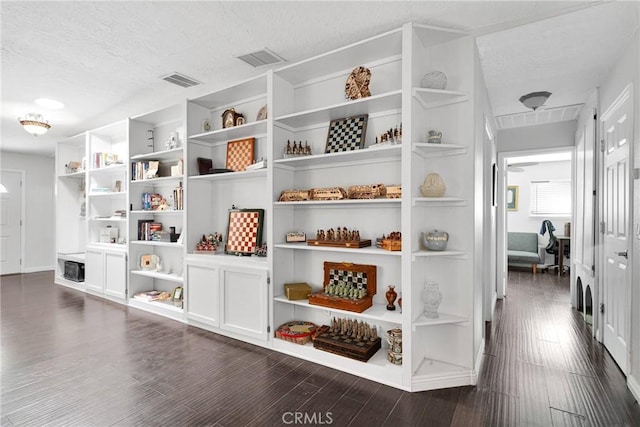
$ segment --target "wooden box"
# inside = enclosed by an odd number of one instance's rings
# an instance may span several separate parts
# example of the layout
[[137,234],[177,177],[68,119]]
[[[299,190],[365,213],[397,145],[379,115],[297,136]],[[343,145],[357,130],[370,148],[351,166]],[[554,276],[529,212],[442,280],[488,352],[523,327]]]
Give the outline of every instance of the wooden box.
[[367,362],[381,347],[381,340],[378,336],[375,340],[364,340],[355,338],[335,332],[331,332],[323,328],[317,336],[313,338],[313,346],[318,349],[336,354],[363,362]]
[[311,287],[306,283],[290,283],[284,284],[284,288],[285,296],[290,300],[300,300],[307,299],[309,295],[312,291]]
[[368,247],[372,245],[371,240],[348,241],[338,240],[340,241],[311,239],[307,241],[307,246],[322,246],[331,247],[354,248],[359,248]]
[[382,239],[381,242],[381,248],[389,251],[400,251],[402,246],[402,242],[401,240],[391,239]]
[[401,198],[402,194],[402,190],[400,185],[392,185],[386,187],[386,192],[385,197],[388,198]]
[[[309,295],[309,304],[361,313],[373,305],[373,297],[376,293],[377,289],[376,274],[378,268],[374,265],[366,265],[347,263],[324,262],[324,275],[323,290]],[[337,284],[339,282],[343,282],[357,289],[363,288],[367,290],[367,294],[362,298],[349,298],[331,295],[326,292],[328,286]]]

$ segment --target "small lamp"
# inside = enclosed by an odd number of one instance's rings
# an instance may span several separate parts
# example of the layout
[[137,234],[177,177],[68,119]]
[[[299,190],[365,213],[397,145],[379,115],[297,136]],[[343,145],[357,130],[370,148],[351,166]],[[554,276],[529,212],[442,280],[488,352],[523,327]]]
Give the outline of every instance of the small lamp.
[[27,132],[35,136],[41,135],[47,132],[51,125],[45,120],[41,114],[33,113],[27,113],[24,118],[20,118],[19,121],[20,123]]
[[551,92],[542,91],[540,92],[534,92],[524,95],[519,98],[519,101],[529,108],[533,109],[534,111],[538,108],[544,105],[547,100],[551,95]]

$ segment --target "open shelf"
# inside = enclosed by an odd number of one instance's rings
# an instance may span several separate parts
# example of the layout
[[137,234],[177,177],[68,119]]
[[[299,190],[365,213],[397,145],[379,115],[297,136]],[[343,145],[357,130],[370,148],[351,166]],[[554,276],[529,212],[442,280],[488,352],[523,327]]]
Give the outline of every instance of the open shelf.
[[333,207],[342,206],[348,207],[353,206],[362,206],[364,207],[374,205],[378,207],[387,206],[396,207],[400,207],[401,199],[397,198],[394,199],[381,198],[377,199],[354,199],[332,200],[314,200],[294,202],[273,202],[276,207],[292,206],[294,207],[327,206]]
[[245,100],[252,99],[264,99],[266,104],[267,92],[267,78],[265,73],[261,75],[236,83],[207,95],[201,96],[196,98],[188,99],[188,102],[196,104],[204,108],[211,110],[226,108]]
[[402,325],[402,315],[398,310],[394,311],[386,310],[386,304],[376,304],[361,313],[322,306],[314,305],[309,304],[308,300],[289,300],[284,296],[278,296],[274,298],[274,300],[281,303],[289,304],[327,312],[331,313],[331,317],[335,314],[342,315],[346,315],[364,319],[373,320],[380,322],[392,323],[398,325]]
[[392,91],[359,99],[336,104],[329,106],[290,114],[279,117],[275,119],[276,122],[295,129],[320,123],[326,123],[328,127],[330,121],[338,119],[363,114],[370,114],[384,111],[400,109],[402,94],[401,89]]
[[177,160],[181,158],[183,153],[183,148],[181,147],[171,149],[154,152],[135,155],[130,158],[131,161],[146,160],[146,159],[162,161],[171,160]]
[[375,246],[360,248],[326,247],[328,246],[310,246],[305,242],[303,243],[281,243],[273,245],[275,248],[297,250],[305,250],[327,252],[339,252],[370,255],[393,256],[400,256],[402,251],[389,251],[375,247]]
[[183,277],[176,274],[171,274],[154,271],[142,270],[130,270],[131,274],[148,277],[175,282],[178,283],[183,283]]
[[467,322],[468,320],[467,318],[450,314],[439,312],[439,317],[435,319],[425,317],[424,313],[420,314],[417,319],[412,322],[412,327],[415,332],[416,327],[425,326],[430,326],[446,324],[455,324]]
[[182,248],[183,246],[184,245],[174,242],[168,242],[152,241],[136,240],[132,240],[129,244],[135,245],[156,246],[163,247],[167,247]]
[[87,246],[88,246],[88,248],[92,247],[102,249],[107,249],[119,251],[126,251],[126,244],[116,243],[109,243],[93,242],[89,242]]
[[430,158],[443,157],[464,154],[467,152],[467,147],[463,145],[451,144],[439,144],[431,143],[415,142],[412,146],[412,151],[424,158]]
[[340,73],[348,74],[353,67],[346,70],[344,64],[350,64],[367,66],[369,64],[382,58],[388,58],[402,55],[402,32],[400,28],[333,50],[295,64],[284,66],[273,73],[295,86],[301,83],[317,79],[329,75]]
[[175,181],[179,181],[184,179],[184,175],[180,175],[178,176],[172,176],[162,177],[147,179],[134,180],[130,181],[132,185],[144,184],[153,185],[153,184],[158,182]]
[[86,253],[82,252],[80,253],[58,253],[57,256],[58,260],[72,261],[76,262],[83,263],[86,261]]
[[413,88],[412,93],[417,100],[425,109],[439,107],[456,103],[468,101],[469,97],[466,93],[456,91],[422,88]]
[[130,298],[128,301],[128,305],[142,310],[178,320],[183,321],[183,309],[179,307],[176,307],[172,301],[165,302],[163,301],[147,301]]
[[334,153],[327,153],[274,160],[275,167],[286,167],[294,170],[298,168],[332,166],[348,163],[365,163],[369,164],[374,160],[379,160],[383,159],[392,160],[400,160],[401,154],[401,144],[397,144],[378,148],[366,148],[357,150]]
[[91,174],[112,174],[124,172],[126,171],[126,165],[124,164],[116,164],[114,165],[106,166],[101,168],[91,169],[90,168],[88,172]]
[[80,290],[85,290],[86,286],[84,281],[80,282],[70,280],[65,278],[61,276],[56,276],[54,280],[55,283],[61,285],[72,288]]
[[275,338],[273,340],[273,348],[278,351],[291,355],[351,374],[355,373],[359,376],[395,387],[406,388],[402,386],[402,366],[393,364],[387,361],[386,356],[386,350],[384,346],[374,354],[368,362],[363,362],[352,359],[314,348],[312,343],[301,345]]
[[105,191],[107,192],[91,192],[87,193],[88,197],[103,197],[107,198],[112,197],[122,197],[126,196],[127,193],[123,191],[117,192],[109,191]]
[[415,262],[415,258],[424,257],[462,257],[466,258],[466,253],[463,251],[450,250],[440,251],[420,250],[412,253],[412,257]]
[[261,169],[236,172],[221,173],[215,174],[210,174],[190,176],[188,180],[203,181],[222,181],[233,180],[254,179],[266,177],[267,168]]
[[57,177],[62,178],[73,178],[77,179],[84,178],[85,176],[85,172],[84,170],[76,172],[61,174]]
[[144,215],[148,214],[155,215],[169,215],[180,214],[184,213],[184,210],[178,210],[170,209],[168,210],[134,210],[129,212],[130,214],[135,215]]
[[189,139],[206,142],[214,144],[221,143],[226,143],[231,140],[253,137],[259,137],[266,136],[267,128],[267,119],[248,123],[242,125],[225,128],[190,136]]
[[104,218],[100,217],[95,217],[97,218],[91,218],[87,219],[90,221],[101,222],[126,222],[126,218],[120,217],[108,217]]
[[464,199],[453,197],[413,197],[412,200],[412,206],[425,206],[434,207],[443,206],[447,207],[454,206],[466,206],[468,202]]
[[259,268],[268,268],[268,262],[266,257],[248,256],[241,256],[226,254],[222,252],[218,252],[214,254],[188,253],[186,259],[198,261],[209,261],[214,264],[222,264],[232,266],[241,266]]
[[453,364],[428,358],[424,358],[415,371],[412,380],[412,389],[418,391],[449,387],[453,387],[471,384],[475,384],[476,379],[473,370]]

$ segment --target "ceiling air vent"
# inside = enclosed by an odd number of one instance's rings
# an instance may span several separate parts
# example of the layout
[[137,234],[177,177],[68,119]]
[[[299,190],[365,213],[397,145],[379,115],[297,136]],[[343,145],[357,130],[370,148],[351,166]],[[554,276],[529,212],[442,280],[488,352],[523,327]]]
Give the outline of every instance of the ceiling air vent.
[[189,77],[179,73],[175,72],[174,73],[161,77],[161,79],[173,84],[186,88],[194,86],[201,84],[201,82]]
[[259,67],[263,66],[276,64],[285,62],[285,60],[266,48],[265,49],[244,55],[237,57],[241,60],[245,62],[254,67]]

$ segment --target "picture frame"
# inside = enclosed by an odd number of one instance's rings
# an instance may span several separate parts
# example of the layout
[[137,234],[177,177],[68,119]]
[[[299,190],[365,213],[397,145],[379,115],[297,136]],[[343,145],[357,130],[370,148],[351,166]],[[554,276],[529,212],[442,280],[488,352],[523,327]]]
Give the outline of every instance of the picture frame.
[[519,190],[518,186],[508,186],[506,194],[506,205],[508,211],[518,211],[518,194]]
[[228,142],[227,147],[226,168],[235,172],[245,171],[246,167],[254,163],[254,156],[255,138],[252,137]]
[[198,157],[197,159],[198,169],[199,175],[203,175],[210,174],[213,167],[213,163],[211,158],[206,158]]
[[368,119],[368,114],[361,115],[333,120],[330,122],[328,132],[325,149],[325,153],[331,153],[358,150],[364,148],[365,139]]
[[146,271],[156,271],[157,267],[160,262],[160,258],[154,254],[141,254],[140,257],[140,262],[139,266],[141,270]]
[[257,253],[257,249],[262,245],[262,237],[264,221],[264,209],[231,209],[229,212],[229,218],[226,237],[225,254],[238,255],[252,255]]
[[183,287],[177,287],[173,289],[171,298],[174,302],[183,300]]

